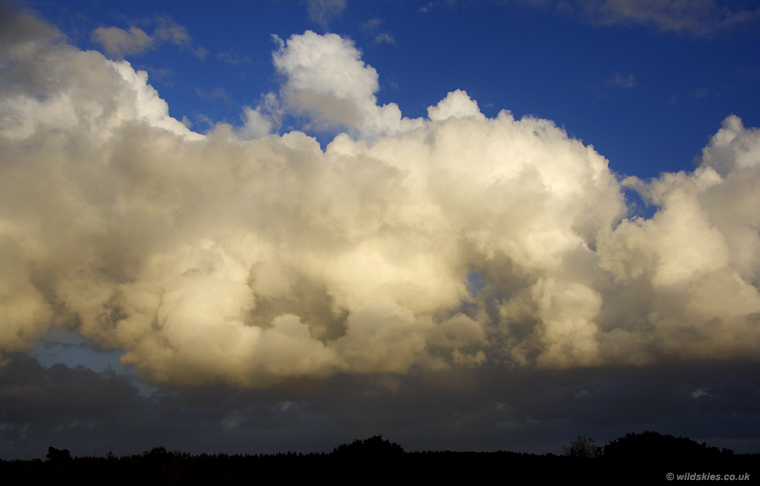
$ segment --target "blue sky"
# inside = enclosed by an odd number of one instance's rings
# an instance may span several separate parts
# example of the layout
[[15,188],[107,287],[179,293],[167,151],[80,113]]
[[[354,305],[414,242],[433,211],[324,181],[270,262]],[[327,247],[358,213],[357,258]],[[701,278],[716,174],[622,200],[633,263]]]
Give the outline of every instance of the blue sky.
[[158,445],[191,452],[327,451],[341,443],[380,434],[410,450],[441,449],[556,452],[580,435],[603,443],[630,432],[656,430],[746,452],[760,451],[758,355],[760,344],[760,122],[760,7],[756,2],[651,0],[377,1],[328,0],[239,2],[28,2],[0,4],[0,338],[0,458],[42,457],[50,445],[81,454],[142,452]]

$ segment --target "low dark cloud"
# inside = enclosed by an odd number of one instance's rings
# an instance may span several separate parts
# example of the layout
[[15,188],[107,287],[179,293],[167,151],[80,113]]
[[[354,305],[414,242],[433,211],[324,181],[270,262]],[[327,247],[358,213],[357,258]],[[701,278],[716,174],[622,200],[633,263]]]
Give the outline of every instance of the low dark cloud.
[[158,445],[191,452],[226,452],[329,451],[338,444],[379,433],[411,450],[508,450],[542,453],[561,453],[562,447],[579,435],[591,437],[601,444],[632,431],[655,430],[745,452],[755,452],[760,446],[756,431],[760,430],[760,375],[758,366],[738,363],[707,364],[701,363],[661,367],[550,371],[521,370],[509,373],[488,366],[452,377],[426,374],[378,375],[369,380],[345,374],[326,381],[294,382],[274,390],[238,390],[222,385],[185,388],[157,388],[141,394],[132,377],[107,370],[99,374],[82,367],[71,368],[59,364],[46,369],[33,359],[17,356],[0,371],[0,458],[43,457],[48,446],[67,447],[76,455],[140,453]]

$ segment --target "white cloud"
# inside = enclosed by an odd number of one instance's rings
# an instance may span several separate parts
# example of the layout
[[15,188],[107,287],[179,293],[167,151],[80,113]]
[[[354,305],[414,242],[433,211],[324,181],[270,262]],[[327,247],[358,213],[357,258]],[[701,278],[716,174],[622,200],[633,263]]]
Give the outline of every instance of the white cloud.
[[[731,115],[706,147],[698,169],[644,181],[632,178],[623,182],[660,208],[652,219],[627,219],[621,187],[603,157],[548,121],[527,117],[516,121],[506,110],[490,120],[480,113],[476,102],[459,89],[428,110],[428,119],[405,120],[396,105],[377,106],[378,75],[348,39],[309,32],[291,38],[274,53],[274,65],[284,77],[281,98],[267,94],[257,107],[244,110],[244,127],[217,126],[203,137],[168,115],[168,107],[139,70],[53,41],[54,31],[39,28],[31,49],[17,48],[29,35],[18,28],[3,46],[3,56],[14,59],[0,74],[0,246],[0,353],[29,350],[49,326],[71,329],[100,346],[123,350],[122,360],[155,381],[180,385],[222,382],[241,387],[266,387],[294,377],[322,378],[338,373],[402,373],[416,366],[437,371],[489,363],[553,368],[655,363],[662,359],[754,359],[760,349],[760,235],[760,131],[745,128]],[[316,140],[299,131],[277,135],[282,110],[304,114],[316,123],[348,128],[323,150]],[[472,271],[482,277],[483,285],[473,297],[467,289]]]
[[273,59],[278,72],[287,77],[282,89],[282,97],[286,105],[293,111],[309,116],[318,128],[339,127],[370,137],[396,132],[420,125],[420,122],[402,118],[400,110],[394,102],[378,107],[375,92],[379,89],[378,75],[375,69],[361,61],[361,53],[351,41],[334,34],[319,35],[308,30],[304,35],[294,35],[286,42],[277,39],[281,48],[274,53]]
[[455,118],[473,116],[485,121],[485,118],[481,113],[476,102],[469,97],[466,92],[459,90],[450,93],[436,105],[428,108],[428,119],[435,121],[443,121],[450,118]]
[[269,93],[261,98],[263,99],[256,108],[245,107],[242,116],[245,125],[238,131],[238,135],[243,139],[250,139],[259,138],[271,134],[279,129],[281,124],[282,110],[279,105],[279,101],[274,93]]

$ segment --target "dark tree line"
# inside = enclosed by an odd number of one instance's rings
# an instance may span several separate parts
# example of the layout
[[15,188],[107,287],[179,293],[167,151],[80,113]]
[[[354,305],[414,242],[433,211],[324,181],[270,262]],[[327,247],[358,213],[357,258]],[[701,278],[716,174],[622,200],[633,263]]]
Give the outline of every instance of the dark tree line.
[[760,479],[760,473],[754,475],[760,464],[760,454],[736,454],[685,438],[651,432],[628,434],[601,447],[588,438],[579,438],[566,447],[562,456],[527,454],[501,451],[486,453],[442,451],[405,452],[401,446],[377,436],[337,446],[331,453],[296,454],[290,453],[247,455],[207,454],[193,455],[158,447],[137,455],[117,457],[110,453],[105,457],[72,457],[68,450],[50,447],[45,460],[17,461],[0,461],[0,476],[5,484],[86,485],[204,485],[301,484],[306,481],[322,480],[334,484],[418,484],[432,481],[447,483],[515,484],[577,479],[592,483],[637,484],[667,481],[666,473],[750,474],[750,481]]

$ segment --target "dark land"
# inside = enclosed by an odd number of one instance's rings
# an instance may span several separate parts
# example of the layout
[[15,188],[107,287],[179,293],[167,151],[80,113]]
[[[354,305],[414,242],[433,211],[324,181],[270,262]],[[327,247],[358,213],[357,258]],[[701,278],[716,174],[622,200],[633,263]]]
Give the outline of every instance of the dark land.
[[327,484],[388,484],[455,483],[499,485],[561,481],[568,484],[578,479],[583,484],[649,484],[685,480],[705,482],[726,482],[748,484],[760,481],[760,454],[736,454],[685,438],[649,432],[629,434],[600,447],[590,439],[579,438],[566,447],[563,456],[551,454],[540,455],[510,452],[405,452],[401,446],[377,436],[336,447],[331,453],[246,455],[210,454],[191,455],[158,447],[139,455],[116,457],[109,453],[106,457],[71,457],[68,450],[50,447],[46,459],[0,461],[0,476],[5,484],[79,485],[205,485],[300,484],[322,480]]

